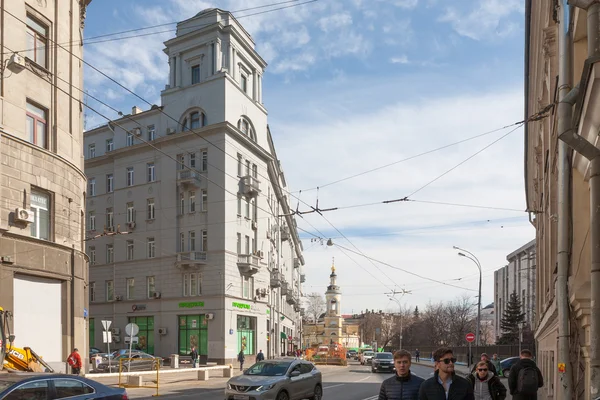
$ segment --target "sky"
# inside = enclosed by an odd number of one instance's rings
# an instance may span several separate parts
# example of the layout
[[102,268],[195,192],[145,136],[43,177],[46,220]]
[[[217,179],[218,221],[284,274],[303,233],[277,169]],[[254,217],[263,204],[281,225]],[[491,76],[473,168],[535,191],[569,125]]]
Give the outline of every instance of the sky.
[[[255,40],[258,53],[269,63],[263,81],[263,99],[269,114],[269,124],[288,185],[293,209],[308,210],[306,203],[339,210],[305,215],[297,220],[306,260],[304,293],[325,293],[333,258],[342,290],[342,312],[355,314],[368,309],[388,311],[448,301],[466,293],[477,303],[478,270],[475,263],[457,254],[454,245],[474,253],[481,263],[483,274],[482,306],[493,302],[493,271],[507,264],[507,255],[536,237],[525,210],[523,159],[523,129],[515,124],[523,119],[523,74],[524,12],[522,0],[303,0],[259,8],[285,0],[95,0],[88,7],[85,36],[90,42],[84,46],[86,60],[152,103],[160,104],[160,93],[169,78],[163,42],[174,36],[174,24],[115,36],[92,39],[96,36],[187,19],[210,6],[232,11]],[[146,110],[148,106],[88,68],[85,77],[86,90],[125,113],[135,104]],[[87,129],[106,122],[87,112]],[[480,137],[417,157],[411,157],[476,136]],[[410,293],[389,298],[389,293],[403,290]],[[411,202],[381,203],[407,197]],[[111,118],[117,114],[104,109]]]

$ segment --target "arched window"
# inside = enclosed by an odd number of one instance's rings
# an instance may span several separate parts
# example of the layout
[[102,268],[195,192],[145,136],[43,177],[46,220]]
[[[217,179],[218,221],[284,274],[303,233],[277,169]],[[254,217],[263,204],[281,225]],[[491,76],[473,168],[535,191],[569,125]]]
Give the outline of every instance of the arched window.
[[256,134],[253,125],[250,120],[246,117],[243,116],[239,119],[238,124],[238,128],[242,133],[243,134],[251,139],[251,140],[256,142]]
[[330,310],[332,311],[336,311],[337,307],[337,303],[335,299],[333,299],[330,304]]
[[182,132],[190,130],[198,129],[207,125],[207,121],[206,114],[201,110],[195,110],[191,111],[188,111],[182,121]]

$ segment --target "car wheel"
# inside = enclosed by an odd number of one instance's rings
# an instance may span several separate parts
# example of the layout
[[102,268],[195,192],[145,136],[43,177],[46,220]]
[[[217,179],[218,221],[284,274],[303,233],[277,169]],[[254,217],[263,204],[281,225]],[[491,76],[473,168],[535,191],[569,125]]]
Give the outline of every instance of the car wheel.
[[506,369],[502,371],[503,376],[506,378],[508,378],[510,374],[510,369]]
[[321,400],[322,398],[323,390],[321,386],[322,385],[317,385],[314,390],[314,393],[310,400]]
[[277,400],[289,400],[289,396],[288,395],[284,390],[277,395]]
[[376,373],[377,372],[375,368],[374,370],[372,367],[371,371],[372,373]]

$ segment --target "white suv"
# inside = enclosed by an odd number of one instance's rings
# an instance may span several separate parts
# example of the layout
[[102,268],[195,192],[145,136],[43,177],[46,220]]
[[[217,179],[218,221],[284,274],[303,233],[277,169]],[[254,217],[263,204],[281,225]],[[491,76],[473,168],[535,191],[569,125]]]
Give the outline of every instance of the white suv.
[[365,365],[369,364],[374,356],[375,353],[372,351],[366,351],[361,354],[361,365]]

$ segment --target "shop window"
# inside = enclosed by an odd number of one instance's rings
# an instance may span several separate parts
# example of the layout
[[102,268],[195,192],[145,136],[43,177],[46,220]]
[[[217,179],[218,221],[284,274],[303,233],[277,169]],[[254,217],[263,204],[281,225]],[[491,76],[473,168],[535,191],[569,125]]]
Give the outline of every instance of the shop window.
[[187,356],[190,352],[192,346],[195,346],[200,355],[208,355],[207,347],[207,322],[204,315],[183,315],[178,317],[179,321],[179,354]]
[[135,349],[143,351],[149,354],[154,354],[154,317],[150,316],[143,316],[141,317],[129,317],[129,323],[133,323],[137,324],[139,328],[138,337],[138,344],[135,345]]
[[237,352],[239,353],[242,349],[245,355],[251,355],[256,354],[255,349],[256,322],[256,318],[242,315],[237,315],[237,331],[238,347]]

